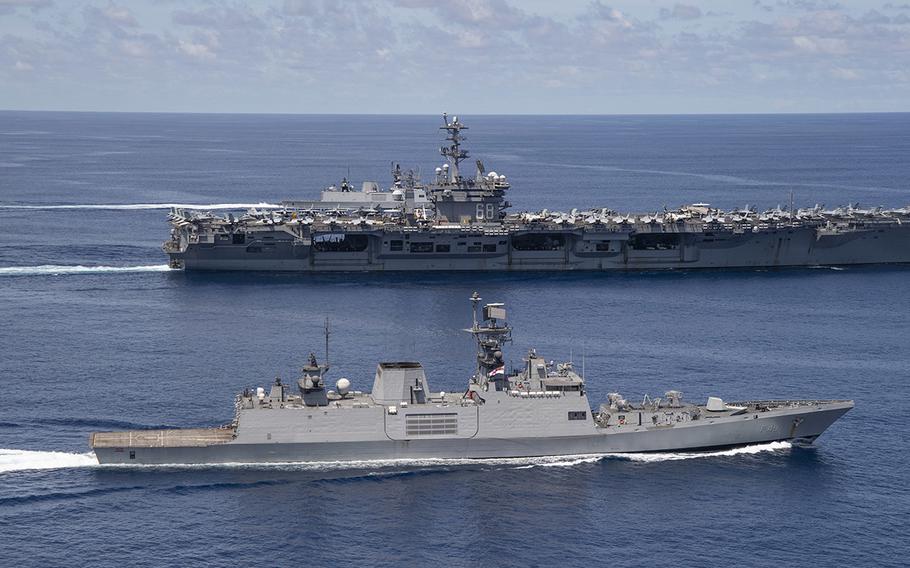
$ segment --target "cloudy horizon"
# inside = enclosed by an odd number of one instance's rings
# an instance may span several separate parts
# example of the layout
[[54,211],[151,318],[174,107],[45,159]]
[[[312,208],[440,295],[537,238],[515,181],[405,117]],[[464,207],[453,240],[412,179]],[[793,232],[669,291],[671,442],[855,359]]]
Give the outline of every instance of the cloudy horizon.
[[566,0],[556,3],[539,0],[347,0],[220,1],[0,0],[0,109],[175,112],[434,114],[444,109],[466,114],[646,114],[910,111],[910,1],[802,0],[685,1],[643,0]]

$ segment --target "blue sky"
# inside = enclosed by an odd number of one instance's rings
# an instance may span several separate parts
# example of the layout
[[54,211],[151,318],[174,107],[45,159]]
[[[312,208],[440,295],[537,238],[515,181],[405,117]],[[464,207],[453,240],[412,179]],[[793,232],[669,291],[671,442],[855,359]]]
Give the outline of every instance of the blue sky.
[[910,111],[910,0],[874,1],[838,0],[715,0],[678,2],[661,0],[277,0],[121,1],[105,0],[0,0],[0,109],[216,112],[363,113],[435,113],[447,109],[465,113],[685,113]]

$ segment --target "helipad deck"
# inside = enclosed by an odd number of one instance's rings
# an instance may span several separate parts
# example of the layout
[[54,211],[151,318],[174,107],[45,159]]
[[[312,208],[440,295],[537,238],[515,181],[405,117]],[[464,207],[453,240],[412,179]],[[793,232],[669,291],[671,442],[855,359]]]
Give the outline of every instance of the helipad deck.
[[96,432],[91,435],[90,444],[93,448],[106,447],[199,447],[227,443],[234,438],[235,430],[227,428],[207,428],[201,429],[145,430],[139,430],[119,432]]

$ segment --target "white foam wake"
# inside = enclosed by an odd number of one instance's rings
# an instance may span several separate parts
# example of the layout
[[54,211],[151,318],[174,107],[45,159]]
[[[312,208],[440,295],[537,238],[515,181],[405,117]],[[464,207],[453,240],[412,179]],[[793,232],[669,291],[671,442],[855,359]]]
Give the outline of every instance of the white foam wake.
[[0,473],[34,470],[58,469],[82,467],[97,466],[98,462],[93,453],[73,453],[49,451],[37,451],[6,449],[0,449]]
[[778,451],[792,448],[792,444],[788,442],[779,441],[767,443],[751,445],[727,450],[703,452],[666,452],[634,454],[611,454],[611,456],[619,457],[623,457],[631,461],[646,462],[656,462],[703,458],[720,457],[743,455],[752,455],[764,452]]
[[[515,458],[455,459],[439,458],[317,462],[225,463],[201,464],[113,464],[100,467],[122,468],[207,469],[269,469],[303,471],[320,471],[370,469],[386,469],[386,471],[373,471],[373,475],[389,474],[388,468],[441,468],[459,466],[474,466],[525,469],[540,467],[570,467],[597,462],[609,458],[648,463],[694,459],[738,456],[785,450],[793,446],[788,442],[771,442],[727,450],[708,452],[615,453],[560,456]],[[77,453],[0,449],[0,473],[6,472],[100,466],[93,453]]]
[[752,455],[764,452],[770,452],[788,449],[793,446],[788,442],[769,442],[720,451],[680,452],[628,453],[614,453],[556,457],[548,458],[530,458],[533,462],[523,466],[523,468],[540,467],[570,467],[587,463],[593,463],[607,458],[620,459],[636,462],[648,463],[721,457],[729,457],[741,455]]
[[158,203],[120,204],[76,204],[54,205],[0,205],[0,209],[50,210],[69,209],[92,209],[115,210],[147,210],[176,208],[181,209],[202,210],[245,209],[256,208],[263,209],[278,208],[282,206],[265,202],[257,203],[228,203],[204,204]]
[[167,264],[157,265],[119,266],[94,266],[72,265],[47,265],[12,267],[0,267],[0,276],[58,275],[79,274],[116,273],[143,272],[166,272],[172,270]]
[[379,469],[383,471],[373,471],[374,475],[389,474],[388,468],[441,468],[461,466],[526,469],[540,467],[572,467],[584,464],[595,463],[605,459],[620,459],[637,462],[651,463],[681,460],[738,456],[785,450],[792,447],[789,442],[772,442],[719,451],[686,452],[630,453],[617,453],[505,458],[414,458],[379,460],[335,461],[313,462],[288,462],[252,463],[236,462],[203,464],[119,465],[111,465],[110,467],[168,468],[191,469],[234,469],[270,469],[304,471],[325,471],[340,470]]

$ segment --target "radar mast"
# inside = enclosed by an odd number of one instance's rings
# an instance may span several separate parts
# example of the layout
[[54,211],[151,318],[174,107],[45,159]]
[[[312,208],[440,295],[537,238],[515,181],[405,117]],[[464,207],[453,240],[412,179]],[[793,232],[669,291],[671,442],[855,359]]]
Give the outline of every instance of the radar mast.
[[485,390],[489,388],[489,384],[493,383],[495,390],[508,390],[508,379],[504,362],[502,348],[504,344],[511,341],[511,327],[506,321],[506,312],[503,303],[493,303],[484,305],[478,319],[478,307],[482,299],[476,291],[470,298],[472,305],[472,328],[465,330],[473,335],[477,344],[477,369],[472,382],[481,385]]
[[451,146],[444,146],[439,149],[442,156],[446,157],[449,164],[448,181],[450,183],[460,184],[461,180],[459,169],[460,162],[468,157],[468,152],[460,147],[461,143],[464,139],[461,135],[461,130],[469,128],[459,122],[457,116],[454,116],[450,122],[446,113],[443,112],[444,126],[440,127],[441,130],[446,130],[448,134],[446,140],[451,142]]

